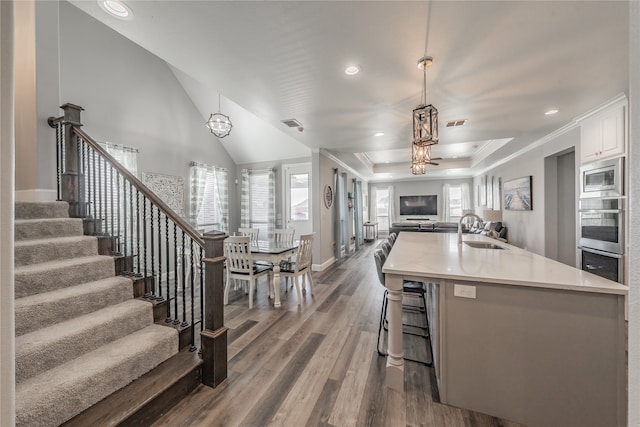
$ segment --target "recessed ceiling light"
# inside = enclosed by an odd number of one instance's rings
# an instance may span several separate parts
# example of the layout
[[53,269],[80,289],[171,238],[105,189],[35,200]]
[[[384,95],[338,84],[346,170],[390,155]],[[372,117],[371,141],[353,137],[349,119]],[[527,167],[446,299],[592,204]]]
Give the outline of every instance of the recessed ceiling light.
[[123,2],[119,0],[98,0],[98,3],[103,10],[115,17],[122,19],[128,20],[133,18],[133,13],[130,7]]
[[459,156],[452,156],[453,159],[455,159]]
[[552,109],[547,111],[546,110],[545,115],[552,115],[558,113],[558,110],[556,109]]
[[386,135],[383,133],[385,132],[377,132],[373,135],[377,137],[378,137]]
[[360,70],[359,66],[355,65],[350,65],[352,66],[348,66],[345,70],[345,74],[349,75],[351,75],[349,76],[358,74]]
[[391,162],[388,160],[385,161],[386,165],[387,164]]

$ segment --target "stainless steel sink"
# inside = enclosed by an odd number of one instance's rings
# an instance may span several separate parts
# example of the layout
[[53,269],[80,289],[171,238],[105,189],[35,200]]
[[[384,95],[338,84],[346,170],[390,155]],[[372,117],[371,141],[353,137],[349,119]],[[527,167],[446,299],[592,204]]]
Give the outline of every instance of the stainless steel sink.
[[465,244],[474,248],[489,249],[506,249],[502,247],[493,243],[488,242],[476,241],[464,241]]

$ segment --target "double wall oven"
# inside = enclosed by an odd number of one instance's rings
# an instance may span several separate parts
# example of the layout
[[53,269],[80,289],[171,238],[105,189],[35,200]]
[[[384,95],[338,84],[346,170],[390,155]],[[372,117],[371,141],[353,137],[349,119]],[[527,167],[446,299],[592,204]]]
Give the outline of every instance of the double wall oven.
[[580,235],[579,240],[579,248],[581,252],[581,269],[620,283],[624,283],[625,219],[625,211],[623,158],[616,158],[583,166],[580,170],[581,176],[581,195],[578,214]]

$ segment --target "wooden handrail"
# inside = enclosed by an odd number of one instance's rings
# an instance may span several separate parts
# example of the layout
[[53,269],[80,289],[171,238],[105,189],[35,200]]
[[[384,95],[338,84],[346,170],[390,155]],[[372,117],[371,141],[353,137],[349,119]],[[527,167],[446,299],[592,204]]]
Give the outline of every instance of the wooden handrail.
[[145,185],[139,179],[123,166],[101,146],[81,129],[77,127],[73,126],[73,131],[77,136],[81,138],[86,142],[97,152],[109,162],[113,168],[130,181],[135,188],[141,192],[169,218],[176,224],[197,243],[200,247],[204,248],[204,241],[202,237],[191,224],[178,215],[163,201]]

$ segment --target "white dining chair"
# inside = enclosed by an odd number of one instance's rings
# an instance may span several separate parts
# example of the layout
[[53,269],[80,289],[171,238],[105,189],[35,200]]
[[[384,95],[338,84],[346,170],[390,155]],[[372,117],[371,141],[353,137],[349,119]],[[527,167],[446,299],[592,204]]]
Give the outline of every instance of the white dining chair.
[[[311,272],[312,249],[313,241],[315,233],[306,234],[300,235],[299,243],[295,261],[283,261],[280,265],[280,275],[286,279],[292,278],[296,288],[298,301],[299,306],[301,303],[301,281],[305,279],[308,284],[311,295],[313,295],[313,282]],[[304,282],[302,282],[302,289],[306,290]]]
[[287,228],[285,229],[273,229],[274,241],[279,244],[284,244],[288,245],[293,244],[295,231],[293,228]]
[[259,239],[259,231],[261,231],[257,228],[238,228],[238,233],[242,236],[248,236],[251,238],[251,242],[257,242]]
[[255,264],[253,258],[251,251],[251,240],[250,236],[230,236],[224,242],[224,252],[226,259],[226,282],[224,292],[224,304],[227,305],[229,292],[232,280],[236,280],[247,281],[249,285],[249,309],[253,308],[253,304],[254,290],[257,283],[257,279],[261,276],[269,274],[272,270],[273,266],[259,264]]

